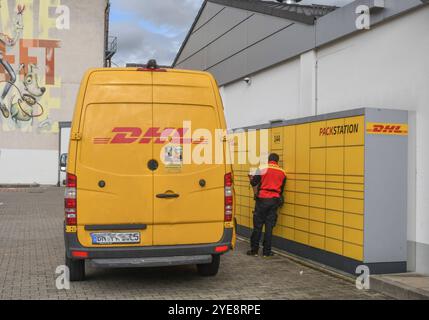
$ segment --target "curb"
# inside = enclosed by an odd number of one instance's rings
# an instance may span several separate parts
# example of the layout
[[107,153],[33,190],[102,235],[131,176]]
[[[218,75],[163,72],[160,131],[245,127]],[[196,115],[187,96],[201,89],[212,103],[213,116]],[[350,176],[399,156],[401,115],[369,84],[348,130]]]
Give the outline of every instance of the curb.
[[31,184],[0,184],[0,189],[21,189],[36,188],[40,187],[40,185],[35,183]]
[[371,276],[370,279],[371,289],[385,294],[391,296],[396,299],[401,300],[429,300],[429,292],[418,289],[386,278],[381,275],[379,276]]

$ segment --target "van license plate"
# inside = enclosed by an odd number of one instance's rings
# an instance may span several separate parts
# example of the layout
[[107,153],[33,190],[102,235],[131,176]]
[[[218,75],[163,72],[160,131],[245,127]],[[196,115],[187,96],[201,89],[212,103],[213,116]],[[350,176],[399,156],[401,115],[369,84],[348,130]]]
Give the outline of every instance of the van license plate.
[[97,244],[99,245],[122,244],[131,244],[140,243],[140,233],[138,232],[134,232],[130,233],[93,233],[91,234],[92,242],[95,246]]

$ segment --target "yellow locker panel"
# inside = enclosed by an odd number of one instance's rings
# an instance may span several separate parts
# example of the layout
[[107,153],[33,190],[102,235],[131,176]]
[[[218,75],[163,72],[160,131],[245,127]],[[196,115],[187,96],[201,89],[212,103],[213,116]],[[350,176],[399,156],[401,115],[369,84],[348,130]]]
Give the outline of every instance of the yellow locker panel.
[[356,184],[348,183],[344,183],[344,190],[349,191],[353,191],[364,192],[364,185],[362,184]]
[[283,149],[283,127],[280,127],[276,128],[272,128],[271,133],[270,146],[272,151],[282,151]]
[[364,177],[362,176],[345,176],[344,179],[344,183],[355,184],[359,184],[363,185],[364,183]]
[[338,182],[327,182],[326,184],[326,188],[330,189],[343,190],[344,188],[344,183]]
[[322,222],[325,222],[326,220],[326,213],[325,209],[316,208],[310,207],[310,220]]
[[307,206],[309,205],[309,201],[310,195],[307,193],[296,193],[295,196],[295,204],[300,205]]
[[309,207],[307,206],[295,205],[295,217],[303,218],[308,219],[309,217]]
[[310,187],[310,182],[308,181],[300,180],[296,180],[295,184],[295,188],[297,192],[308,193],[309,193]]
[[326,189],[324,188],[316,188],[310,187],[310,193],[314,195],[325,196],[326,194]]
[[291,175],[287,174],[287,179],[285,189],[287,191],[295,191],[296,189],[296,181],[294,179],[290,178],[290,176]]
[[357,117],[345,118],[345,125],[348,126],[352,126],[353,128],[352,133],[345,135],[345,145],[351,146],[352,145],[364,145],[365,141],[365,120],[364,116],[361,116]]
[[329,209],[339,211],[343,211],[344,205],[344,200],[342,197],[326,196],[326,208]]
[[285,216],[284,222],[284,226],[290,228],[294,228],[295,226],[295,217],[289,216]]
[[326,197],[322,195],[310,194],[310,206],[313,207],[320,208],[324,209],[326,206]]
[[300,181],[310,181],[310,174],[308,173],[309,174],[305,174],[299,173],[301,174],[295,174],[295,180]]
[[286,239],[294,241],[295,239],[295,230],[292,228],[291,228],[285,227],[287,228],[283,228],[283,233],[282,237]]
[[344,192],[343,190],[331,189],[326,189],[326,195],[329,196],[344,197]]
[[317,188],[322,189],[326,188],[326,184],[328,184],[324,181],[310,181],[310,188]]
[[345,180],[343,175],[327,175],[326,178],[326,182],[343,183],[344,181]]
[[311,234],[309,236],[309,245],[316,248],[324,250],[325,248],[325,238],[322,236]]
[[343,212],[336,211],[330,210],[326,210],[326,222],[330,224],[338,225],[339,226],[343,226]]
[[364,217],[363,215],[359,215],[346,213],[344,215],[344,226],[347,227],[355,229],[364,230]]
[[296,160],[295,143],[296,137],[295,130],[295,126],[287,126],[283,128],[283,162],[284,162],[283,166],[287,173],[296,173],[296,165],[295,167]]
[[296,125],[296,173],[309,173],[310,165],[310,125],[308,124]]
[[250,200],[250,213],[252,216],[255,209],[256,204],[254,199],[252,197]]
[[298,230],[308,232],[309,230],[309,220],[307,219],[297,218],[296,216],[295,221],[295,229]]
[[362,201],[364,198],[364,192],[352,191],[344,191],[344,197],[349,198],[361,199]]
[[319,235],[324,236],[325,234],[325,223],[313,221],[310,221],[309,225],[310,229],[310,233]]
[[354,176],[363,176],[364,174],[364,146],[356,146],[354,147],[345,147],[345,152],[344,159],[345,157],[344,166],[345,164],[344,173],[345,175]]
[[274,227],[273,231],[273,235],[276,236],[280,237],[282,233],[282,226],[279,224],[278,224]]
[[241,210],[241,215],[245,217],[249,217],[250,215],[250,207],[246,206],[241,206],[240,212]]
[[363,261],[363,257],[364,253],[363,251],[363,247],[358,245],[348,243],[344,243],[344,256],[354,259],[358,261]]
[[338,240],[327,238],[325,240],[325,249],[330,252],[335,253],[339,255],[342,255],[343,253],[343,242]]
[[[311,174],[320,175],[324,175],[326,172],[326,149],[321,149],[317,148],[319,149],[311,149],[310,152],[310,172]],[[316,180],[322,180],[322,177],[318,177],[320,178]]]
[[344,211],[350,213],[360,214],[364,214],[364,200],[345,198],[344,199]]
[[311,146],[312,148],[319,147],[326,147],[326,135],[324,131],[326,127],[326,121],[323,121],[319,122],[314,122],[310,124],[310,138]]
[[361,230],[352,229],[348,228],[344,228],[344,241],[347,242],[363,246],[363,242],[364,240],[363,235],[363,231]]
[[344,237],[343,232],[343,227],[335,225],[327,224],[326,225],[326,237],[327,237],[339,240],[343,240]]
[[334,147],[332,148],[327,148],[326,153],[326,174],[333,175],[343,175],[344,173],[344,148],[342,147]]
[[285,196],[285,201],[288,203],[295,204],[296,193],[294,192],[292,192],[286,191]]
[[343,146],[344,144],[344,134],[340,134],[340,128],[338,127],[343,127],[344,125],[344,119],[336,119],[334,120],[330,120],[326,122],[326,130],[327,140],[326,144],[330,147],[335,146]]
[[295,230],[295,241],[300,243],[308,245],[309,241],[309,234],[306,232],[301,231],[299,230]]
[[281,210],[281,212],[287,215],[291,216],[295,216],[295,205],[293,204],[286,203]]

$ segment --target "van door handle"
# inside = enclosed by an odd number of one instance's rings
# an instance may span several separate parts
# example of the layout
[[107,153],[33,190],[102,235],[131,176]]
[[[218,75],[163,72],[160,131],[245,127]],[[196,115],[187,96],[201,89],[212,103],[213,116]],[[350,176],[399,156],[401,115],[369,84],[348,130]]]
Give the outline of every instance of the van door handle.
[[164,194],[157,194],[156,197],[160,199],[170,199],[177,198],[181,195],[177,194],[171,193],[166,193]]

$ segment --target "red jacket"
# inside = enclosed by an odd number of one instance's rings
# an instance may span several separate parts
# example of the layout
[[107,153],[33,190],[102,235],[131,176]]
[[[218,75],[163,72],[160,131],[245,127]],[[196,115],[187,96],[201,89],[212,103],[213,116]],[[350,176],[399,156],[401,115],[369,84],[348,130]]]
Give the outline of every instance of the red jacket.
[[280,198],[283,194],[286,181],[286,175],[284,170],[275,162],[269,162],[268,166],[258,169],[256,175],[252,179],[250,184],[254,187],[258,186],[257,198],[266,199],[276,198]]

